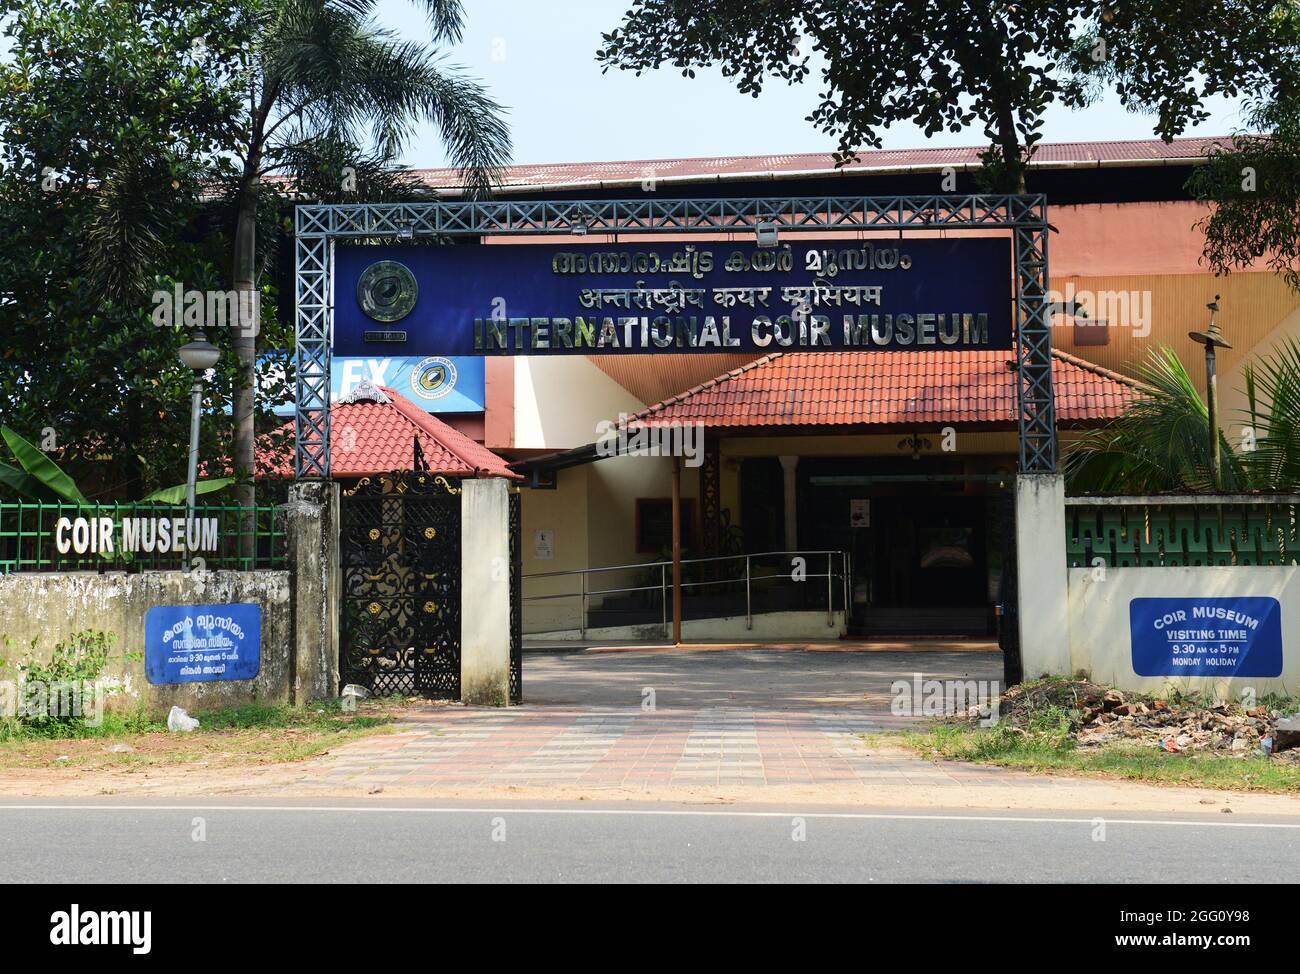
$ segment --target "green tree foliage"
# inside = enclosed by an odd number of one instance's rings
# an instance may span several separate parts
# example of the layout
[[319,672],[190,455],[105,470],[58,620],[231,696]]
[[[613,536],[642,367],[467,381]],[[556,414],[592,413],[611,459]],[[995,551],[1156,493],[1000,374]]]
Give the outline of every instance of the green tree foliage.
[[[1147,388],[1125,414],[1102,429],[1090,432],[1070,447],[1065,458],[1065,470],[1072,491],[1110,494],[1208,491],[1213,489],[1208,410],[1187,370],[1172,349],[1163,347],[1138,369],[1138,376]],[[1226,491],[1245,489],[1247,477],[1221,432],[1222,482]]]
[[[189,334],[155,326],[152,293],[181,280],[187,289],[225,286],[214,268],[230,246],[209,233],[203,193],[214,172],[212,161],[233,138],[231,122],[240,98],[236,74],[220,45],[239,36],[239,10],[234,3],[175,4],[161,0],[72,3],[65,0],[0,0],[0,23],[10,49],[0,63],[0,317],[0,419],[59,460],[91,497],[135,497],[185,478],[191,375],[175,354]],[[220,415],[234,387],[233,356],[226,355],[210,385],[206,405],[211,415]],[[215,438],[218,424],[209,419],[202,454],[210,458],[229,449]],[[212,334],[212,342],[229,349],[229,335]]]
[[[412,185],[390,167],[419,121],[431,120],[438,126],[453,165],[460,169],[471,193],[486,194],[509,159],[511,144],[502,109],[479,84],[445,62],[436,45],[458,43],[464,26],[460,0],[419,0],[429,20],[430,44],[408,42],[379,27],[374,20],[375,0],[243,0],[251,42],[243,54],[248,96],[238,119],[237,161],[226,182],[234,210],[233,279],[237,289],[255,289],[274,245],[275,235],[266,232],[267,215],[279,212],[274,199],[287,184],[302,188],[327,201],[408,194]],[[255,441],[253,388],[258,337],[239,337],[235,346],[245,376],[233,399],[236,468],[251,468]],[[241,504],[253,504],[252,484],[241,488]]]
[[[0,426],[0,436],[16,459],[18,467],[0,462],[0,496],[7,492],[25,500],[48,501],[81,504],[90,503],[73,479],[61,469],[55,461],[7,426]],[[157,490],[140,500],[164,504],[181,504],[186,502],[188,483]],[[196,496],[221,491],[235,482],[233,477],[199,481],[195,485]]]
[[819,101],[808,120],[838,138],[841,155],[882,144],[881,132],[897,122],[914,122],[929,136],[978,124],[991,143],[984,155],[986,188],[1023,192],[1025,166],[1041,136],[1044,113],[1054,103],[1080,108],[1112,85],[1125,105],[1157,113],[1157,132],[1168,139],[1202,116],[1205,96],[1267,84],[1272,61],[1271,33],[1259,23],[1259,0],[860,0],[719,0],[706,4],[682,0],[636,0],[618,28],[605,34],[596,58],[605,66],[640,72],[670,64],[691,77],[699,67],[717,66],[743,92],[757,96],[769,79],[795,84],[809,78],[814,52],[822,63]]
[[[1069,447],[1064,462],[1069,489],[1077,493],[1132,494],[1212,491],[1214,483],[1208,409],[1187,369],[1172,350],[1166,347],[1153,354],[1138,372],[1145,389],[1128,412],[1102,429],[1091,431]],[[1246,390],[1250,406],[1245,415],[1237,417],[1247,432],[1238,450],[1220,431],[1222,489],[1227,492],[1258,490],[1294,490],[1300,487],[1300,344],[1289,342],[1251,364],[1246,371]]]
[[1251,434],[1243,452],[1243,460],[1254,486],[1295,490],[1300,488],[1300,342],[1290,339],[1248,365],[1245,371],[1248,411],[1243,420]]
[[1218,273],[1247,269],[1260,262],[1284,277],[1290,288],[1300,293],[1300,98],[1285,96],[1272,100],[1258,101],[1250,107],[1247,130],[1233,137],[1231,149],[1213,153],[1208,163],[1194,171],[1187,188],[1198,198],[1216,204],[1197,226],[1206,236],[1205,261]]

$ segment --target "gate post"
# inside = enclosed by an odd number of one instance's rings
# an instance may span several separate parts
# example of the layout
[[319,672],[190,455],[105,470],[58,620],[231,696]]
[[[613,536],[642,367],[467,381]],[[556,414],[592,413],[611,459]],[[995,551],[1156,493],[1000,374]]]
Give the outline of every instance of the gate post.
[[1020,651],[1023,676],[1031,679],[1044,675],[1069,675],[1071,670],[1069,645],[1068,578],[1064,493],[1064,478],[1059,474],[1022,474],[1015,477],[1015,519],[1017,602]]
[[291,485],[286,510],[287,560],[289,568],[293,626],[291,669],[292,702],[298,704],[338,695],[339,673],[339,595],[340,591],[339,554],[339,485],[329,481],[301,481]]
[[467,704],[503,706],[509,702],[510,648],[511,644],[510,568],[511,562],[508,483],[500,478],[461,481],[461,701]]

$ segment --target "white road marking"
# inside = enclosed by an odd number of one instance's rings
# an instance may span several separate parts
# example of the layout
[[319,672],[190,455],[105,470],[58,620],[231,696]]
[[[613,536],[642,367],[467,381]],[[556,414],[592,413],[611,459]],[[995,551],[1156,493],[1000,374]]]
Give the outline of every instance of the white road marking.
[[1077,824],[1092,825],[1101,818],[1109,825],[1166,826],[1204,828],[1231,828],[1300,829],[1300,823],[1286,823],[1192,820],[1126,819],[1099,814],[1088,818],[933,814],[736,810],[716,809],[615,809],[484,807],[322,806],[199,805],[114,805],[0,804],[0,812],[30,810],[53,811],[135,811],[334,812],[374,814],[497,814],[550,815],[780,818],[801,817],[806,819],[932,821],[1035,824]]

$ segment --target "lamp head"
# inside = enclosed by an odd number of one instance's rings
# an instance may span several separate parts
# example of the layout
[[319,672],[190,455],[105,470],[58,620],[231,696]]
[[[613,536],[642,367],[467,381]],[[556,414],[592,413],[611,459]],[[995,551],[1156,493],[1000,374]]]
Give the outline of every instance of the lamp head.
[[178,354],[183,364],[197,374],[214,367],[220,359],[220,350],[207,341],[203,331],[197,331],[192,341],[181,347]]

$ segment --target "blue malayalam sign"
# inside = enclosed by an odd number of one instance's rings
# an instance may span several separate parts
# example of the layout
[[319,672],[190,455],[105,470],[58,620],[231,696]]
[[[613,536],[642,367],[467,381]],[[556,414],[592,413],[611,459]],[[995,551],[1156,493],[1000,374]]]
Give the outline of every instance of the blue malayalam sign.
[[799,241],[761,249],[756,243],[528,245],[398,247],[340,246],[335,253],[335,356],[453,356],[681,352],[1010,349],[1012,345],[1012,269],[1010,241],[1004,238]]
[[155,685],[255,679],[260,670],[261,606],[254,603],[223,605],[158,606],[147,610],[145,621],[145,671],[148,682]]
[[1283,663],[1280,601],[1270,597],[1212,597],[1208,598],[1133,598],[1130,602],[1130,623],[1133,670],[1140,676],[1237,677],[1280,677]]

